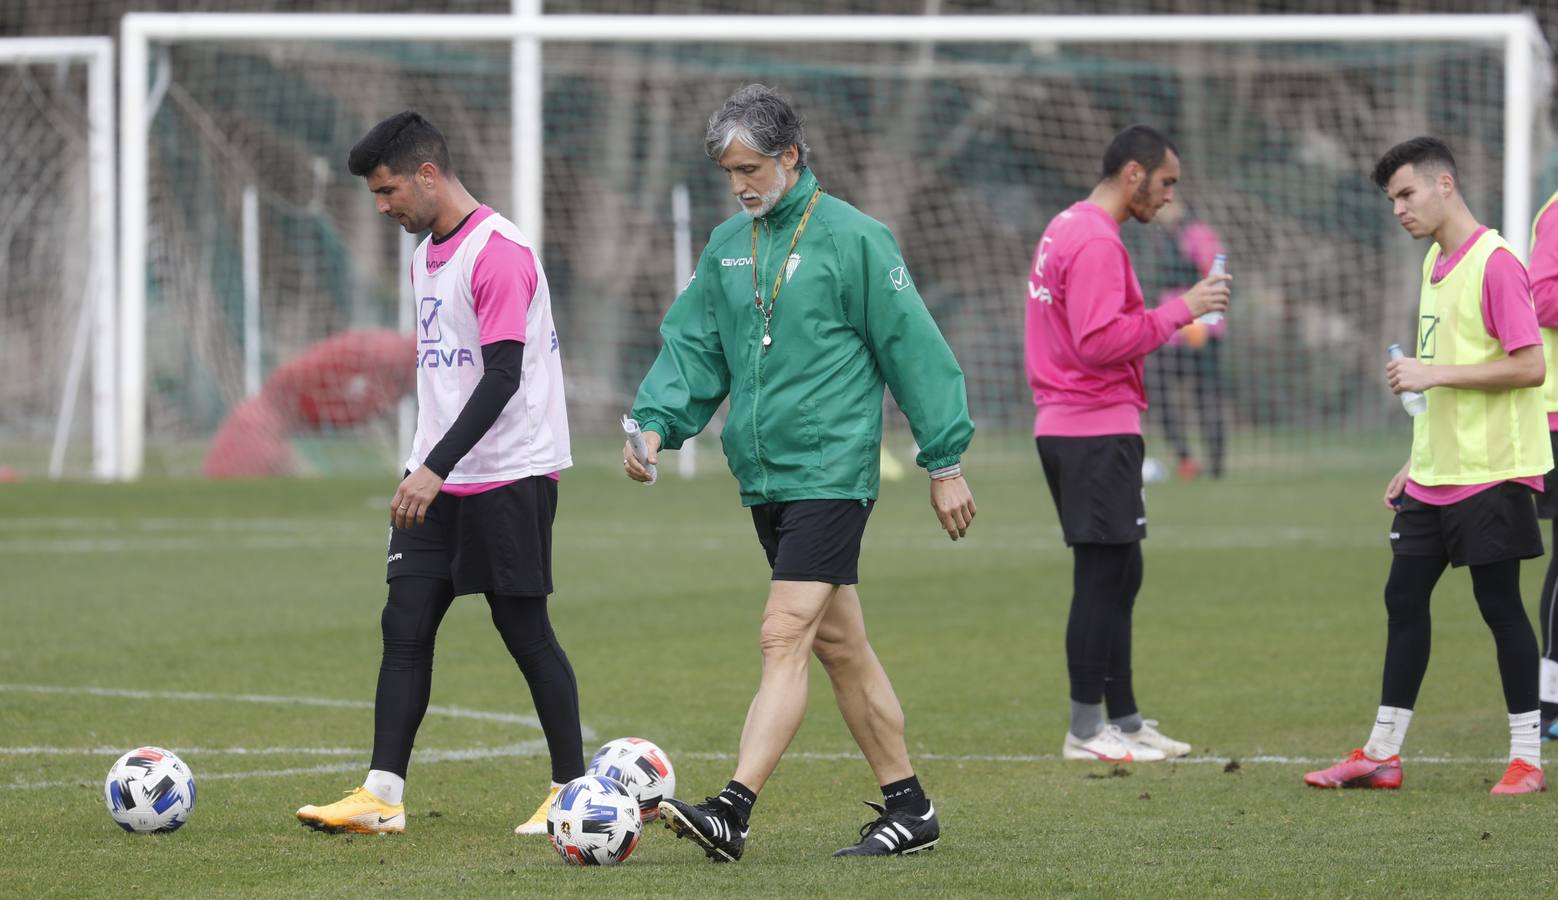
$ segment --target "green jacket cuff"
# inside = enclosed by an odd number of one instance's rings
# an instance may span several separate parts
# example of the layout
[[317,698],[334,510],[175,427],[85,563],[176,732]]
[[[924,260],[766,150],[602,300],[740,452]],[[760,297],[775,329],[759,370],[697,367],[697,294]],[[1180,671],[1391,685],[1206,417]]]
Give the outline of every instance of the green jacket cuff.
[[961,454],[954,454],[945,456],[933,458],[927,458],[920,462],[920,466],[930,472],[960,464],[961,458]]

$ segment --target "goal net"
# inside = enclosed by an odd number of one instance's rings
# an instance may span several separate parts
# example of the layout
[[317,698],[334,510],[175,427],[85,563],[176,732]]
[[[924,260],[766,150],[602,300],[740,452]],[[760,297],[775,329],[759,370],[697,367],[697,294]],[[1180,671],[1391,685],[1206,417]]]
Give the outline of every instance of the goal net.
[[[256,435],[278,431],[290,471],[387,470],[402,458],[394,385],[349,342],[320,350],[330,337],[405,328],[405,241],[344,166],[348,148],[377,120],[409,106],[427,114],[448,136],[456,169],[475,196],[535,230],[515,212],[516,173],[538,164],[544,263],[552,288],[580,463],[620,440],[615,424],[658,349],[657,327],[689,263],[676,223],[685,220],[692,254],[736,205],[700,146],[705,119],[733,89],[754,81],[779,86],[806,117],[812,164],[824,187],[894,229],[916,284],[966,370],[980,461],[1031,463],[1033,410],[1021,359],[1026,273],[1044,223],[1093,187],[1107,140],[1128,123],[1152,123],[1177,141],[1183,161],[1179,220],[1122,228],[1150,304],[1193,283],[1219,249],[1236,281],[1225,333],[1188,333],[1150,369],[1149,453],[1171,465],[1178,454],[1165,425],[1180,425],[1190,453],[1204,467],[1214,463],[1206,425],[1220,421],[1228,471],[1286,473],[1400,459],[1410,430],[1382,375],[1387,344],[1411,344],[1422,245],[1404,235],[1368,174],[1382,150],[1417,133],[1443,136],[1455,150],[1471,209],[1523,247],[1551,143],[1545,114],[1546,45],[1524,17],[1418,17],[1293,18],[1303,29],[1251,18],[1001,19],[999,25],[948,19],[930,41],[901,37],[905,20],[832,18],[824,31],[789,19],[545,17],[538,69],[515,74],[515,20],[507,17],[246,17],[130,16],[125,41],[142,40],[146,133],[142,194],[144,255],[125,288],[144,286],[143,371],[144,471],[186,474],[208,464],[214,436],[296,359],[325,412],[253,416],[230,447],[252,447]],[[539,134],[516,127],[514,83],[537,89]],[[912,459],[911,436],[889,401],[889,445],[900,460]],[[305,38],[281,34],[296,19]]]
[[0,351],[8,375],[0,381],[0,468],[6,478],[28,473],[105,478],[114,475],[113,450],[113,252],[114,234],[112,65],[111,44],[107,38],[0,38],[0,156],[8,167],[6,210],[0,218]]

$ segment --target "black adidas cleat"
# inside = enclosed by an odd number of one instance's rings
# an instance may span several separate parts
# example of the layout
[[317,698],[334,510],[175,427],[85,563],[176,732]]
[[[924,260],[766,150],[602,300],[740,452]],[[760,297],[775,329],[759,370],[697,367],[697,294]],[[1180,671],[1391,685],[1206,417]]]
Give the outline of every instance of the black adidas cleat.
[[675,799],[662,800],[658,807],[660,816],[668,828],[679,837],[689,837],[702,848],[711,860],[718,863],[739,861],[744,849],[748,828],[738,822],[728,803],[716,797],[708,797],[703,803],[694,805]]
[[834,857],[909,855],[934,848],[939,839],[939,822],[933,806],[922,816],[901,810],[889,811],[882,805],[871,801],[864,802],[879,814],[877,818],[861,827],[860,832],[861,839],[857,844],[835,851]]

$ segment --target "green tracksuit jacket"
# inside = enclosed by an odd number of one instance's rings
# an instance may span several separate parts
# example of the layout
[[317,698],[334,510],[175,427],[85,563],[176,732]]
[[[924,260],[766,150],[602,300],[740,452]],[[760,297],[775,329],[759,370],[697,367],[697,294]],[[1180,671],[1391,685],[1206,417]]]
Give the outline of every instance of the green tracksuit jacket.
[[918,465],[933,470],[958,463],[973,435],[962,371],[913,284],[895,239],[885,226],[831,195],[822,195],[793,254],[784,254],[818,182],[808,168],[768,215],[758,220],[757,277],[766,303],[780,265],[792,267],[771,315],[772,346],[762,348],[763,318],[754,301],[750,218],[741,212],[714,229],[691,280],[671,306],[661,326],[662,349],[638,391],[632,413],[643,429],[658,432],[664,448],[674,449],[701,431],[728,394],[731,409],[720,439],[744,506],[808,499],[874,499],[879,491],[883,387],[890,387],[919,444]]

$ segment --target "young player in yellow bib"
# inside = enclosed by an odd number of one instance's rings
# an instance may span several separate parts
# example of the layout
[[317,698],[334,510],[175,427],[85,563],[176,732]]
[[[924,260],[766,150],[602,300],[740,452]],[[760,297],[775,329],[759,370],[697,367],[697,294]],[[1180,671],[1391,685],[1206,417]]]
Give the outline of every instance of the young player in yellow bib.
[[1388,484],[1383,502],[1396,513],[1391,532],[1393,562],[1385,590],[1388,630],[1381,703],[1369,741],[1336,765],[1304,776],[1313,787],[1400,788],[1403,779],[1400,752],[1428,663],[1431,636],[1430,595],[1446,566],[1468,566],[1479,611],[1493,634],[1510,726],[1510,762],[1492,794],[1527,794],[1546,790],[1540,757],[1537,644],[1519,592],[1520,560],[1541,556],[1543,547],[1533,499],[1553,461],[1542,397],[1545,366],[1541,336],[1525,269],[1497,232],[1480,225],[1463,201],[1453,156],[1442,140],[1420,136],[1391,148],[1377,164],[1372,179],[1387,194],[1399,223],[1415,238],[1431,238],[1434,243],[1424,260],[1415,357],[1390,361],[1386,370],[1393,392],[1422,392],[1428,409],[1415,418],[1411,458]]

